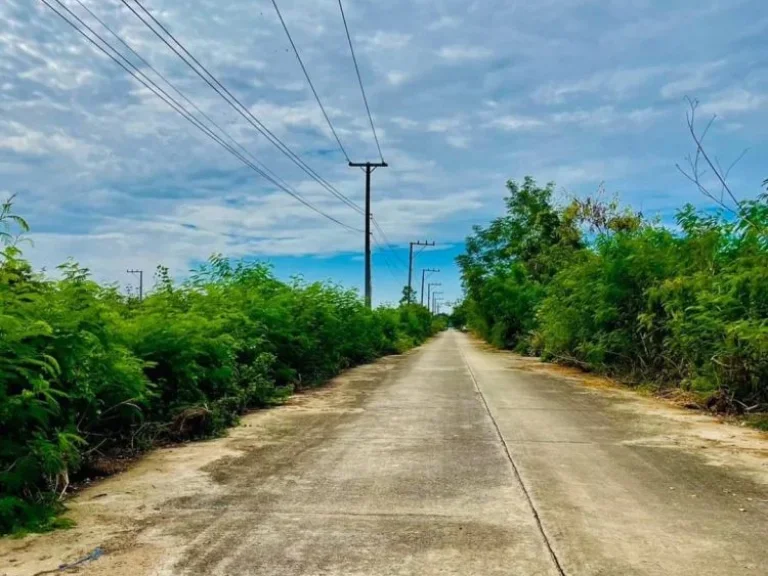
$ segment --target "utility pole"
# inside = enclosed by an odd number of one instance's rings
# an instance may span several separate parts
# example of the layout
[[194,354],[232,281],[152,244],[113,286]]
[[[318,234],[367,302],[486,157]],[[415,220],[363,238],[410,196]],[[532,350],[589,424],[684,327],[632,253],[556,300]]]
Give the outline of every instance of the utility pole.
[[411,303],[412,293],[412,283],[413,261],[414,256],[413,251],[413,246],[435,246],[435,242],[423,241],[418,241],[414,242],[409,242],[409,266],[408,273],[409,303]]
[[139,279],[139,301],[141,302],[143,299],[143,270],[135,269],[130,269],[125,272],[134,275],[138,275]]
[[379,163],[364,162],[366,163],[357,163],[349,162],[349,167],[359,167],[364,169],[366,175],[365,222],[365,303],[367,308],[371,309],[372,294],[371,271],[371,175],[374,170],[379,167],[386,167],[389,165],[383,161]]
[[[422,269],[421,292],[420,303],[423,307],[424,303],[424,297],[425,277],[425,273],[438,273],[441,271],[438,269],[432,269],[426,268],[428,269]],[[429,301],[429,296],[428,299]]]
[[430,306],[430,310],[431,310],[432,302],[430,294],[432,286],[441,286],[441,283],[428,283],[428,291],[427,298],[428,306]]
[[437,315],[439,309],[439,305],[438,301],[442,301],[442,298],[438,298],[438,296],[443,294],[443,292],[441,291],[435,291],[432,295],[433,299],[432,314]]

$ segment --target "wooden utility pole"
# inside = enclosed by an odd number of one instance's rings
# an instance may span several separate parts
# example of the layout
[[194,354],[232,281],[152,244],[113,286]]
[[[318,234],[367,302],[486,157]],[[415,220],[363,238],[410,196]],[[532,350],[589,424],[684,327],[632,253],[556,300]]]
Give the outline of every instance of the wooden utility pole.
[[430,305],[430,309],[431,311],[432,302],[430,293],[433,286],[438,287],[436,286],[441,286],[441,283],[428,283],[428,287],[427,302],[429,307]]
[[135,269],[130,269],[125,272],[135,275],[138,275],[139,279],[139,301],[143,301],[143,270]]
[[439,308],[439,301],[443,299],[437,297],[443,294],[443,292],[441,291],[436,291],[432,293],[433,303],[432,308],[432,312],[435,316],[438,312]]
[[371,308],[372,296],[371,267],[371,175],[374,170],[379,167],[386,167],[389,165],[385,162],[375,163],[368,162],[364,163],[359,163],[349,162],[349,167],[359,167],[364,169],[366,175],[365,222],[365,301],[366,307]]
[[[409,242],[409,258],[408,281],[408,291],[409,303],[412,303],[412,283],[413,261],[414,256],[413,251],[413,246],[435,246],[435,242],[423,241],[418,241],[414,242]],[[422,288],[422,299],[423,297],[423,286]]]
[[[432,269],[426,268],[428,269],[422,269],[421,291],[420,302],[423,307],[424,304],[424,292],[426,273],[438,273],[441,271],[438,269]],[[429,296],[428,299],[429,301]]]

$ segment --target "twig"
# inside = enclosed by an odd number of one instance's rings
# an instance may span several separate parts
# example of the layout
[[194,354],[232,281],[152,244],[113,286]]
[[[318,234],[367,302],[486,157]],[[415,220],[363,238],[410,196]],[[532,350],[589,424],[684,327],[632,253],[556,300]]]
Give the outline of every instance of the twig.
[[67,564],[63,564],[54,569],[41,571],[34,574],[33,576],[42,576],[48,574],[53,574],[74,568],[91,561],[98,560],[104,553],[103,548],[98,547],[89,554],[83,558],[75,562]]
[[140,399],[138,398],[130,398],[115,405],[101,412],[102,417],[109,412],[120,407],[120,406],[127,405],[132,407],[140,412],[141,410],[134,402]]
[[86,456],[98,450],[102,445],[108,441],[108,438],[105,438],[94,447],[88,450],[82,454],[82,456]]
[[557,358],[570,362],[578,364],[585,367],[591,366],[587,363],[578,359],[572,357],[559,355],[557,354],[551,354],[556,358]]
[[[690,111],[686,113],[687,125],[691,136],[696,146],[695,158],[687,157],[690,173],[686,172],[678,163],[674,166],[689,180],[694,183],[701,192],[719,206],[742,219],[758,231],[762,231],[761,227],[757,225],[745,215],[741,201],[735,196],[727,182],[728,175],[733,168],[747,153],[748,149],[743,150],[739,156],[733,161],[727,170],[723,171],[717,158],[713,163],[705,149],[703,143],[706,136],[717,117],[713,115],[699,136],[696,132],[695,126],[696,120],[696,111],[699,105],[698,101],[686,96],[685,100],[689,103]],[[706,172],[699,169],[699,161],[702,157],[721,185],[720,197],[719,199],[702,184],[701,179]],[[724,200],[724,192],[734,202],[736,209],[728,206]]]
[[2,474],[6,474],[12,471],[19,461],[20,461],[21,457],[19,457],[4,470],[3,469]]

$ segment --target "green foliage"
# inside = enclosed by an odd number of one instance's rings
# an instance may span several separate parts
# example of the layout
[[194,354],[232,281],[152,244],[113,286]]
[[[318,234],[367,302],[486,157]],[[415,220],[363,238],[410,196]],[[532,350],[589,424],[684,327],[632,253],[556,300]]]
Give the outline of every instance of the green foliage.
[[486,229],[475,227],[475,234],[466,239],[466,253],[457,257],[468,298],[464,305],[468,323],[485,338],[499,347],[514,347],[521,343],[535,326],[535,314],[537,305],[544,295],[544,287],[563,263],[568,261],[581,246],[581,238],[570,213],[558,211],[552,204],[554,184],[541,188],[529,177],[520,185],[512,180],[506,184],[510,195],[506,198],[507,214],[494,220]]
[[448,318],[448,326],[461,330],[465,330],[467,328],[468,320],[468,300],[464,299],[465,300],[458,301],[454,304],[451,315]]
[[432,332],[437,333],[446,330],[450,324],[450,316],[446,314],[442,313],[441,314],[435,315],[432,320]]
[[477,227],[467,242],[466,253],[458,257],[467,298],[458,309],[459,318],[494,344],[628,377],[635,380],[650,380],[728,399],[730,406],[753,406],[768,400],[768,204],[765,196],[741,204],[736,215],[702,213],[687,205],[677,215],[679,230],[667,228],[597,197],[557,207],[552,201],[552,186],[538,187],[530,177],[522,185],[508,182],[507,214],[484,228]]
[[0,254],[0,534],[27,529],[43,530],[55,527],[59,496],[70,477],[92,457],[148,448],[156,441],[213,436],[235,423],[245,410],[277,404],[298,388],[318,385],[344,369],[390,353],[400,353],[426,340],[437,328],[426,308],[408,303],[396,308],[366,309],[356,293],[332,284],[278,281],[268,266],[260,263],[232,262],[215,255],[180,285],[173,282],[166,269],[158,268],[155,290],[140,303],[91,280],[87,270],[70,261],[59,268],[61,279],[55,280],[34,273],[16,245],[16,233],[27,231],[26,223],[13,213],[10,201],[0,209],[0,239],[4,247]]

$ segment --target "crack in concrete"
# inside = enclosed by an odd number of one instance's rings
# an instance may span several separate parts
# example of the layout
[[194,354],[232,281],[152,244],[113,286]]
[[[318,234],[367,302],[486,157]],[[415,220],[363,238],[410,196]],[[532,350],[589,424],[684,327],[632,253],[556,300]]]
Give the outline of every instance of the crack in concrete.
[[537,508],[521,475],[505,439],[501,432],[496,420],[491,411],[484,394],[483,394],[476,377],[466,356],[459,346],[458,351],[466,367],[475,389],[480,398],[489,417],[495,429],[499,439],[504,449],[512,470],[516,479],[519,483],[531,510],[542,538],[549,552],[554,565],[557,571],[560,576],[567,576],[547,534],[545,530]]

